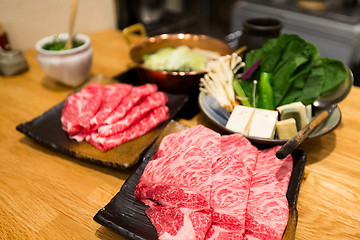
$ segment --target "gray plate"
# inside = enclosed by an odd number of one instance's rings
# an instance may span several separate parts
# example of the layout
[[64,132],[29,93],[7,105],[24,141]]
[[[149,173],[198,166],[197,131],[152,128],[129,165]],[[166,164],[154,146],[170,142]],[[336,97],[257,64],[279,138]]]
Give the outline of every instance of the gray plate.
[[[211,106],[211,96],[207,95],[202,92],[200,92],[198,101],[201,112],[214,124],[225,134],[230,134],[235,133],[231,130],[226,128],[227,119],[226,115],[214,110]],[[309,135],[308,139],[312,139],[320,137],[329,133],[335,129],[339,125],[341,121],[341,114],[340,110],[337,106],[326,120],[321,124]],[[245,136],[251,141],[255,143],[263,144],[268,145],[274,145],[285,144],[288,140],[281,140],[277,139],[271,140],[253,137]],[[318,108],[314,109],[314,115],[315,115],[322,111],[322,108]]]

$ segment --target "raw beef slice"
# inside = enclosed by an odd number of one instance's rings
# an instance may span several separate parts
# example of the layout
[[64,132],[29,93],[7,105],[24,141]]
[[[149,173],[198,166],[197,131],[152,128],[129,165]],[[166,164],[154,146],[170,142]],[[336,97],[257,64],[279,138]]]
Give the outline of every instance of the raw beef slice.
[[212,159],[199,148],[193,148],[188,150],[181,150],[169,156],[163,156],[149,162],[146,167],[142,176],[140,179],[135,192],[135,198],[141,201],[151,207],[145,212],[157,230],[159,239],[203,239],[211,224],[210,203],[211,165]]
[[144,211],[156,229],[159,237],[157,238],[162,239],[190,240],[194,239],[199,240],[204,239],[205,235],[209,228],[211,224],[211,215],[208,210],[194,211],[188,211],[185,209],[166,207],[159,205],[148,209]]
[[142,98],[139,103],[135,106],[127,113],[125,117],[112,124],[106,125],[101,126],[98,130],[99,135],[103,136],[107,136],[115,134],[123,131],[134,123],[139,120],[152,110],[163,105],[165,105],[168,99],[166,93],[159,91],[151,94],[147,96]]
[[149,162],[136,188],[135,197],[150,207],[146,213],[158,232],[159,239],[214,239],[218,240],[229,239],[281,239],[288,220],[288,203],[286,197],[286,191],[292,169],[292,156],[282,160],[276,158],[275,154],[279,146],[259,151],[246,138],[239,134],[221,136],[217,133],[201,125],[194,127],[166,136],[161,143],[152,161]]
[[125,142],[127,142],[143,135],[150,131],[161,123],[165,121],[169,118],[169,113],[168,115],[169,110],[167,106],[162,106],[155,109],[149,113],[144,117],[137,122],[132,125],[124,131],[120,133],[104,137],[101,136],[96,132],[91,133],[91,134],[85,137],[88,142],[102,151],[106,151],[115,147]]
[[116,107],[122,102],[123,98],[127,96],[130,92],[132,88],[132,85],[128,84],[116,83],[118,84],[113,84],[107,85],[103,87],[104,91],[102,101],[100,108],[96,114],[90,119],[90,123],[93,130],[96,130],[107,118]]
[[276,153],[282,146],[274,146],[274,147],[262,150],[259,151],[259,157],[257,161],[256,167],[256,171],[266,174],[266,173],[270,174],[274,174],[281,187],[284,192],[287,192],[289,180],[290,180],[292,170],[293,166],[293,159],[291,155],[289,155],[283,159],[279,159],[276,157]]
[[133,87],[130,93],[123,100],[112,112],[107,118],[104,122],[106,124],[111,124],[116,122],[120,119],[124,117],[132,107],[139,102],[141,98],[146,96],[157,91],[157,86],[154,84],[145,84],[135,87]]
[[169,135],[165,137],[162,141],[154,158],[155,159],[162,156],[166,156],[178,151],[185,150],[189,148],[200,148],[209,155],[214,157],[218,156],[221,152],[220,144],[220,134],[212,130],[207,128],[202,125],[197,125],[197,126],[175,133]]
[[211,208],[213,209],[212,218],[212,229],[208,234],[206,239],[229,239],[230,236],[238,236],[239,238],[234,239],[242,239],[245,229],[245,219],[246,209],[250,187],[252,171],[244,160],[245,160],[242,154],[234,154],[223,157],[219,157],[212,165],[211,202]]
[[253,174],[247,208],[245,238],[249,240],[253,238],[266,239],[281,239],[287,224],[288,216],[289,212],[288,203],[286,196],[288,186],[293,166],[293,160],[291,154],[284,159],[279,159],[275,156],[276,152],[281,146],[277,146],[263,150],[260,150],[255,170],[257,174]]
[[258,149],[254,146],[241,134],[221,135],[221,156],[212,164],[212,185],[211,206],[213,209],[213,224],[207,235],[207,239],[242,239],[245,225],[245,217],[252,172],[255,168],[258,154]]
[[222,156],[226,156],[235,154],[239,154],[243,155],[241,156],[243,160],[248,166],[251,170],[254,170],[258,156],[258,148],[251,144],[251,142],[245,137],[241,134],[235,133],[237,134],[226,135],[222,135],[221,138],[221,150]]
[[164,156],[149,162],[146,167],[143,174],[138,183],[135,193],[135,198],[141,201],[145,199],[153,200],[154,202],[171,207],[185,207],[198,210],[210,208],[211,161],[213,160],[207,156],[203,151],[198,148],[191,148],[193,149],[179,151],[168,156]]
[[257,173],[253,175],[247,208],[246,221],[245,239],[251,239],[252,236],[259,239],[276,240],[274,239],[281,240],[287,224],[289,208],[288,207],[288,202],[286,198],[286,192],[284,192],[276,178],[273,174],[267,174]]
[[72,136],[79,132],[82,128],[86,131],[90,130],[90,120],[97,112],[101,105],[103,92],[103,89],[101,85],[97,83],[93,83],[76,93],[71,94],[67,99],[64,107],[62,110],[62,114],[61,119],[63,130],[67,132],[71,136]]

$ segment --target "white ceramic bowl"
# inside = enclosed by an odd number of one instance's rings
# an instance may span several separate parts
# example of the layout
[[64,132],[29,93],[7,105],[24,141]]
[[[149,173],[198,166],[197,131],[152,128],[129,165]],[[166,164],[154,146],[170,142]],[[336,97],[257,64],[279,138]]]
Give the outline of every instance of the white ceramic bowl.
[[61,34],[51,35],[40,40],[36,43],[35,47],[37,51],[37,58],[40,65],[45,74],[57,81],[62,83],[68,86],[74,87],[78,86],[85,81],[88,76],[90,72],[92,61],[92,49],[90,43],[92,42],[88,36],[81,34],[77,34],[74,36],[76,40],[84,41],[84,44],[78,47],[72,49],[56,51],[52,50],[46,50],[42,47],[47,43],[53,42],[55,35],[62,40],[66,41],[68,35],[66,32]]

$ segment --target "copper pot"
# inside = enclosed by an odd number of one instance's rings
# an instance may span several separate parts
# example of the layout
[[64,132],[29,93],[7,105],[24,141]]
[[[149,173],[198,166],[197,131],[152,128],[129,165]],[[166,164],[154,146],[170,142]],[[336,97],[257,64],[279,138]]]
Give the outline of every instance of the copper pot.
[[184,93],[188,94],[197,92],[199,88],[199,79],[204,76],[205,71],[199,72],[177,72],[157,71],[147,68],[142,65],[144,55],[153,53],[160,49],[168,47],[174,47],[186,45],[191,48],[196,48],[218,52],[221,55],[231,54],[233,51],[228,44],[217,39],[204,35],[177,33],[179,34],[164,34],[148,38],[137,43],[130,49],[130,57],[136,65],[136,69],[140,80],[143,83],[156,83],[161,90],[173,93]]

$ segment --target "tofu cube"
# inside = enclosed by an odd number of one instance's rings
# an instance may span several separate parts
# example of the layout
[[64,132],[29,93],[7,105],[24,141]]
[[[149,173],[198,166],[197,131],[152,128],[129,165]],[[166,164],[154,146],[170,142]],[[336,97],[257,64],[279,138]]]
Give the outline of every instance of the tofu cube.
[[226,125],[226,129],[227,128],[235,132],[240,133],[244,135],[248,135],[249,133],[249,129],[252,117],[255,109],[250,107],[240,106],[242,105],[236,105],[230,116]]
[[297,134],[297,131],[296,122],[294,118],[291,118],[283,120],[277,122],[276,124],[276,128],[279,140],[286,140],[290,139]]
[[277,121],[278,115],[278,111],[259,109],[256,108],[254,111],[249,131],[249,135],[247,136],[254,137],[255,137],[267,139],[273,139],[275,134],[275,125]]
[[280,120],[284,120],[290,118],[294,118],[296,122],[297,129],[298,131],[305,127],[306,126],[308,122],[307,111],[305,106],[300,102],[295,102],[293,103],[292,103],[280,106],[276,109],[279,111],[280,115]]

